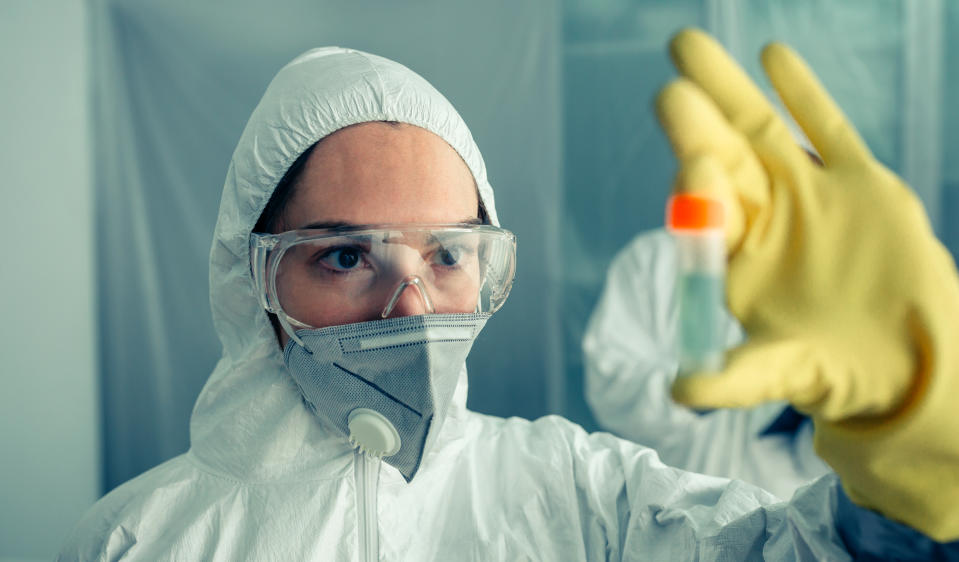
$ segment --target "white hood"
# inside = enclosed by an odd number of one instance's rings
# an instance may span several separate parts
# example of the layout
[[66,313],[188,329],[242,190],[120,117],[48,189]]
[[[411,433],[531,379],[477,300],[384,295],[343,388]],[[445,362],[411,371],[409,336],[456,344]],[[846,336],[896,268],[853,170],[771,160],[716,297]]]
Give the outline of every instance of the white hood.
[[[348,444],[334,429],[322,425],[304,406],[299,393],[283,363],[281,351],[265,311],[259,305],[249,267],[249,235],[278,182],[295,159],[317,141],[346,126],[371,121],[396,121],[419,126],[440,136],[459,153],[471,171],[492,224],[498,224],[492,189],[487,180],[484,162],[468,128],[451,104],[423,78],[396,62],[350,49],[327,47],[305,52],[279,71],[250,118],[233,155],[224,186],[210,259],[211,308],[215,327],[223,346],[223,356],[200,394],[191,419],[191,454],[212,470],[246,480],[274,479],[307,471],[334,474],[347,469],[352,458]],[[460,418],[465,408],[467,383],[464,366],[448,418]],[[456,424],[445,423],[443,432],[453,431]]]

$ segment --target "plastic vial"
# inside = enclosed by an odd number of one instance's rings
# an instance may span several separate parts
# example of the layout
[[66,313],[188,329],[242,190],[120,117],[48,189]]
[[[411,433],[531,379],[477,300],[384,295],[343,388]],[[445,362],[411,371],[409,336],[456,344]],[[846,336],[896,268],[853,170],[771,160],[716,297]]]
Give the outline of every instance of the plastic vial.
[[725,297],[726,257],[723,208],[720,202],[700,196],[681,194],[670,197],[667,207],[667,228],[676,241],[678,273],[677,283],[679,376],[702,371],[717,371],[723,368],[725,350],[724,309]]

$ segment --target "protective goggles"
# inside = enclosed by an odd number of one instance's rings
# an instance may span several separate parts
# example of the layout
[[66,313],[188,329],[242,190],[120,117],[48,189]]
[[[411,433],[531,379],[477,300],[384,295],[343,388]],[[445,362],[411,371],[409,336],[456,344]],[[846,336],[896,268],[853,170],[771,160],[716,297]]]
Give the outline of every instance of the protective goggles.
[[367,316],[377,313],[383,318],[389,317],[406,290],[412,290],[422,302],[422,310],[428,313],[493,313],[505,302],[513,281],[515,269],[515,236],[508,231],[491,225],[384,225],[298,230],[275,234],[252,233],[250,238],[252,274],[262,306],[277,317],[292,336],[291,328],[313,328],[325,326],[332,311],[349,309]]

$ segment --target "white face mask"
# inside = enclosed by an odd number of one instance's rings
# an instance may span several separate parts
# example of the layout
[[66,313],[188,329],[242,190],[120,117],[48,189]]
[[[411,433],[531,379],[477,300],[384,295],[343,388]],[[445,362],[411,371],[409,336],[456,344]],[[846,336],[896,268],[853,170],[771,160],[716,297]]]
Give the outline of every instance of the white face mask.
[[345,439],[350,437],[350,414],[358,411],[373,411],[391,424],[399,450],[378,452],[384,454],[383,460],[398,469],[409,482],[416,474],[428,443],[433,442],[442,425],[461,370],[475,338],[485,325],[490,314],[429,314],[358,323],[297,332],[303,347],[291,339],[286,346],[284,359],[306,402],[316,415],[343,432]]

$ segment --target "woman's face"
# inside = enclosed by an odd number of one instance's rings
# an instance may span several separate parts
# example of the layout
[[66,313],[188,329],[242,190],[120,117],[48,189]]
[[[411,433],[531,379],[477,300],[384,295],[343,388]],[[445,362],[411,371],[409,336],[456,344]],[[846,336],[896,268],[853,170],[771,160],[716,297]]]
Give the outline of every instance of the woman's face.
[[[441,137],[413,125],[372,122],[351,126],[331,134],[318,144],[308,159],[282,215],[281,231],[354,225],[464,223],[477,221],[478,197],[472,174],[460,157]],[[386,303],[373,299],[342,299],[330,294],[329,298],[311,298],[309,303],[299,303],[309,317],[297,319],[318,328],[378,319]],[[400,296],[391,313],[390,317],[422,314],[426,312],[422,298],[414,287],[408,287]],[[476,305],[476,292],[461,299],[436,304],[436,312],[472,312]],[[280,333],[285,346],[286,333]]]

